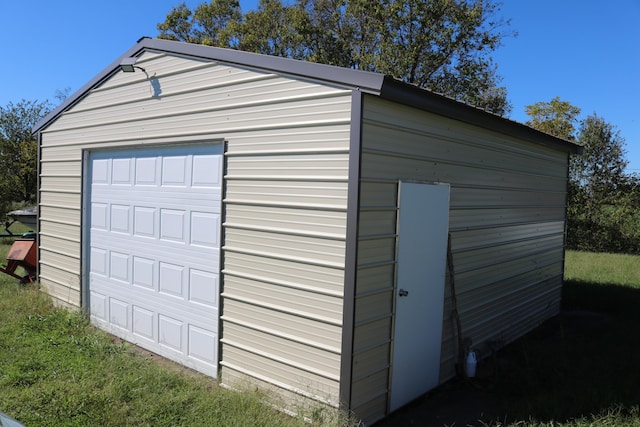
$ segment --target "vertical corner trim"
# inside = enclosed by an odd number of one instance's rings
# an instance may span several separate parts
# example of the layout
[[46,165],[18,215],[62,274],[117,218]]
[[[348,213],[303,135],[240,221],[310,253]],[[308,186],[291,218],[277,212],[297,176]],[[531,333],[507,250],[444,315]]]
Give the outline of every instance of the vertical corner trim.
[[351,104],[350,138],[349,155],[348,190],[346,236],[346,248],[344,282],[343,315],[339,396],[341,408],[349,410],[351,406],[352,379],[355,314],[356,284],[358,249],[358,231],[360,200],[360,181],[362,145],[362,123],[364,94],[358,90],[353,90]]
[[89,282],[89,244],[90,246],[89,236],[91,192],[90,184],[91,170],[91,154],[89,150],[82,150],[82,162],[81,169],[82,173],[81,186],[81,200],[80,204],[81,208],[80,222],[81,226],[80,241],[80,303],[82,312],[86,315],[90,315]]
[[36,254],[37,258],[36,267],[36,281],[40,281],[40,261],[41,257],[40,248],[40,207],[41,197],[40,193],[41,183],[41,166],[42,136],[42,132],[37,132],[37,163],[36,167],[37,173],[36,204],[36,210],[37,214],[36,219]]

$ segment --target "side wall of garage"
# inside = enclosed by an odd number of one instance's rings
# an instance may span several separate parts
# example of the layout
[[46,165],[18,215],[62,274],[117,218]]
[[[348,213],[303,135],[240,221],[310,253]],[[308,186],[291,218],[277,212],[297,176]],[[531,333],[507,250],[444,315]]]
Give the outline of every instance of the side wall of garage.
[[214,62],[149,51],[142,54],[136,63],[146,70],[133,73],[117,72],[42,130],[40,154],[40,279],[43,288],[60,304],[77,307],[81,304],[82,232],[83,150],[91,150],[226,140],[222,230],[221,367],[223,381],[229,384],[245,379],[267,383],[293,394],[338,405],[341,338],[351,96],[350,91]]
[[[359,248],[356,290],[352,406],[356,413],[370,422],[383,417],[388,397],[393,335],[397,194],[399,180],[451,184],[450,225],[458,305],[464,336],[480,349],[490,340],[505,343],[525,333],[559,310],[563,268],[564,227],[568,154],[555,150],[367,95],[364,100],[362,141]],[[440,376],[441,382],[455,375],[456,342],[448,283],[445,292],[444,321]]]

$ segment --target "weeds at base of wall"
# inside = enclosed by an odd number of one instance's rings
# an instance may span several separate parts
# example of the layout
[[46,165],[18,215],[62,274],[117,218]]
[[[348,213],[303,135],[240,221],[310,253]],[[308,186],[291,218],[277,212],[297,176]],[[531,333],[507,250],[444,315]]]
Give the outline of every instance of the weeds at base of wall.
[[248,378],[237,381],[231,385],[221,383],[221,387],[228,389],[253,399],[299,421],[301,426],[324,427],[364,427],[363,422],[352,413],[335,407],[300,396],[296,397],[291,401],[284,398],[278,391],[278,387],[267,385],[260,385]]
[[362,427],[365,425],[353,414],[339,409],[326,406],[316,406],[311,408],[307,407],[302,409],[301,413],[307,413],[310,415],[303,418],[313,426]]

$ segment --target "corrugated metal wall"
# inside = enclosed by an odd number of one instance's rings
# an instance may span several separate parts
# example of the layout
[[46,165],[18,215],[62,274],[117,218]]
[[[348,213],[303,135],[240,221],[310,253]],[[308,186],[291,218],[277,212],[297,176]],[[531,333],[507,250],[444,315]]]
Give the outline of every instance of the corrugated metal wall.
[[[392,329],[397,187],[398,180],[451,183],[450,224],[458,305],[464,336],[471,338],[474,346],[481,346],[489,340],[511,341],[559,310],[562,275],[567,154],[373,97],[367,96],[364,103],[362,142],[359,248],[355,317],[352,407],[359,415],[370,421],[384,417],[388,395]],[[450,292],[446,286],[441,381],[451,378],[455,373],[456,343],[451,315]]]
[[223,233],[222,374],[224,379],[252,378],[310,398],[338,404],[344,264],[351,95],[349,91],[230,66],[147,51],[138,61],[151,80],[140,70],[135,73],[116,73],[42,132],[40,190],[40,277],[42,286],[62,304],[80,305],[82,150],[148,144],[227,140]]

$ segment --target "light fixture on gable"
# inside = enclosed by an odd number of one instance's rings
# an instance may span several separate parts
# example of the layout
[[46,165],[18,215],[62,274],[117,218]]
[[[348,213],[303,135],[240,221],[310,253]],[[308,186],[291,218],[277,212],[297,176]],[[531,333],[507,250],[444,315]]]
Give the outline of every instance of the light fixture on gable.
[[150,76],[145,69],[139,66],[135,65],[138,58],[136,57],[126,57],[120,60],[119,69],[126,73],[130,73],[135,72],[135,69],[138,69],[142,71],[151,85],[151,92],[153,98],[160,99],[162,91],[159,80],[154,76],[156,75]]
[[142,70],[146,75],[146,72],[144,68],[135,65],[136,61],[137,61],[137,57],[126,57],[121,60],[119,66],[122,71],[127,73],[134,72],[136,68]]

